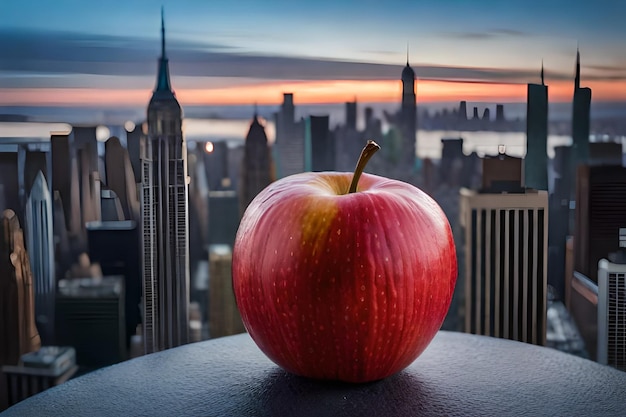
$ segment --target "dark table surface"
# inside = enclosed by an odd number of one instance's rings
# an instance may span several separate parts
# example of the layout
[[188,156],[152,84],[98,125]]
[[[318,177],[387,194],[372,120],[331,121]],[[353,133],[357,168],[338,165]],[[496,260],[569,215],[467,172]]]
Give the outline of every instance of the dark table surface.
[[511,341],[459,333],[439,332],[427,350],[407,369],[382,381],[360,385],[318,382],[287,374],[267,359],[246,334],[197,343],[142,357],[87,374],[21,402],[6,411],[6,416],[184,416],[411,416],[415,415],[482,416],[528,415],[589,416],[626,415],[626,373],[554,350]]

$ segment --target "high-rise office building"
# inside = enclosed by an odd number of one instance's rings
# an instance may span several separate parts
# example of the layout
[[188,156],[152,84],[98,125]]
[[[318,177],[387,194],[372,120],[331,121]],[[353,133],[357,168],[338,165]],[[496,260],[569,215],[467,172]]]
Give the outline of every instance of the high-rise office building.
[[[65,134],[53,134],[50,139],[51,147],[52,175],[52,180],[50,186],[52,193],[57,192],[63,207],[66,228],[69,232],[72,216],[72,204],[75,200],[71,194],[74,190],[71,184],[72,178],[69,135]],[[78,213],[74,213],[75,218]],[[78,200],[75,201],[79,205]]]
[[124,277],[116,276],[99,277],[77,278],[60,280],[57,295],[57,308],[56,321],[58,343],[62,346],[71,346],[75,348],[77,363],[86,368],[94,369],[120,362],[127,359],[124,301]]
[[96,126],[74,126],[70,135],[70,152],[75,158],[76,163],[79,200],[79,206],[77,234],[80,243],[78,251],[82,252],[86,250],[87,244],[85,225],[87,222],[101,220],[101,210],[100,198],[101,182],[101,176],[100,161],[98,155],[98,142],[96,136]]
[[496,117],[495,121],[498,122],[503,122],[505,121],[504,108],[503,104],[497,104],[496,107]]
[[565,271],[566,257],[566,241],[569,234],[570,198],[570,183],[574,182],[575,178],[569,178],[569,157],[571,150],[571,146],[556,146],[554,149],[554,157],[552,161],[553,183],[549,197],[549,250],[548,273],[548,282],[555,290],[558,297],[567,301],[568,286],[566,284],[566,275]]
[[618,166],[593,166],[583,165],[578,168],[575,218],[574,251],[574,269],[596,283],[598,262],[619,248],[617,238],[620,228],[626,227],[626,167]]
[[352,102],[345,102],[346,110],[346,127],[352,130],[356,130],[357,126],[357,103],[356,99]]
[[416,100],[416,92],[415,73],[409,64],[407,55],[407,62],[401,74],[402,88],[402,97],[400,115],[401,130],[403,138],[402,147],[403,163],[402,165],[412,170],[415,164],[416,150],[417,111]]
[[0,152],[0,193],[3,195],[0,195],[0,210],[11,209],[19,213],[20,212],[21,204],[19,197],[18,176],[18,154],[12,151],[10,152]]
[[231,189],[232,185],[229,180],[233,174],[230,170],[229,162],[230,156],[230,150],[226,141],[220,141],[218,142],[210,142],[205,144],[205,151],[203,155],[205,172],[207,180],[208,189],[214,191],[227,189]]
[[294,174],[304,172],[305,168],[305,149],[304,130],[301,122],[295,122],[295,107],[292,93],[283,93],[283,101],[280,110],[276,115],[276,137],[275,146],[277,177],[285,177]]
[[140,310],[142,289],[140,262],[141,258],[139,248],[139,228],[135,221],[105,221],[88,223],[87,227],[89,251],[89,258],[100,265],[103,275],[108,276],[123,276],[125,305],[124,312],[126,335],[126,345],[130,344],[131,336],[135,334],[137,326],[141,321],[141,314]]
[[128,152],[121,144],[117,137],[111,137],[106,141],[105,148],[106,183],[111,190],[118,196],[124,215],[124,220],[136,220],[139,216],[139,202],[137,198],[137,186]]
[[233,247],[240,220],[238,196],[236,190],[225,190],[223,191],[209,191],[208,196],[208,212],[210,213],[208,221],[208,238],[209,244],[227,244]]
[[241,217],[248,205],[257,194],[271,183],[271,157],[267,138],[264,127],[260,122],[256,113],[255,113],[246,138],[244,149],[244,154],[241,169],[241,182],[239,188],[239,213]]
[[318,172],[323,171],[334,171],[336,166],[335,161],[336,154],[335,149],[335,144],[329,126],[329,116],[310,116],[305,119],[305,170]]
[[[574,185],[576,189],[575,199],[576,203],[573,208],[568,207],[570,200],[570,188],[562,187],[559,178],[555,178],[555,192],[552,196],[557,210],[551,214],[550,222],[557,225],[561,243],[568,235],[570,250],[562,265],[565,267],[560,286],[583,337],[588,341],[593,340],[592,346],[587,348],[591,358],[595,357],[596,319],[589,320],[589,307],[596,316],[597,302],[579,284],[583,283],[597,286],[597,262],[611,251],[616,249],[612,234],[622,226],[624,218],[622,214],[626,207],[626,169],[622,167],[622,143],[602,142],[590,142],[588,163],[578,166],[577,176],[568,180],[565,185]],[[560,162],[560,171],[569,169],[569,159]],[[566,148],[571,156],[572,146]],[[558,210],[559,199],[563,208]],[[550,279],[554,280],[554,275],[550,274]]]
[[[518,181],[516,185],[507,177],[501,183],[495,176],[486,182],[485,192],[478,193],[465,189],[461,189],[460,220],[465,233],[465,332],[504,338],[542,345],[546,343],[547,299],[547,265],[548,199],[547,192],[523,189]],[[508,165],[512,168],[521,169],[521,162],[512,158],[493,160],[492,164]],[[508,170],[504,169],[491,171],[495,173]]]
[[140,124],[135,126],[132,130],[126,132],[126,146],[129,158],[132,168],[134,174],[134,178],[136,182],[141,182],[141,171],[140,150],[141,138],[143,134],[142,129],[142,125]]
[[236,303],[233,291],[232,276],[232,251],[230,245],[210,245],[209,250],[209,269],[208,310],[209,332],[210,337],[214,338],[246,332],[245,331]]
[[[571,178],[576,178],[578,166],[587,163],[589,158],[590,111],[591,97],[592,93],[590,88],[580,87],[580,53],[577,49],[573,100],[572,125],[572,149],[570,155],[570,168],[569,170]],[[576,190],[573,183],[570,192],[570,196],[574,198]]]
[[143,328],[145,349],[146,353],[163,350],[187,343],[188,337],[189,273],[187,164],[186,146],[182,131],[182,110],[171,88],[165,45],[165,30],[162,14],[161,41],[161,52],[156,86],[149,104],[147,113],[148,133],[143,141],[141,149],[142,176],[141,185],[141,223],[143,286]]
[[40,171],[35,180],[28,197],[25,210],[26,232],[26,239],[34,285],[36,322],[39,332],[44,344],[50,345],[54,343],[54,314],[56,283],[54,255],[54,236],[53,229],[52,200],[44,174]]
[[72,131],[70,134],[70,142],[73,150],[79,158],[79,171],[92,172],[100,170],[100,164],[98,154],[98,144],[96,132],[98,126],[73,126]]
[[281,112],[280,110],[281,118],[281,122],[282,128],[286,134],[290,133],[290,130],[293,126],[295,119],[295,109],[294,102],[293,93],[283,93],[283,102],[281,105]]
[[442,148],[441,157],[439,165],[439,177],[441,182],[449,184],[453,186],[460,184],[461,177],[462,173],[461,170],[465,156],[463,152],[463,144],[464,140],[461,138],[441,138]]
[[465,101],[461,101],[459,107],[458,115],[459,119],[463,120],[467,120],[467,102]]
[[541,84],[527,84],[527,90],[526,139],[526,155],[524,159],[524,186],[539,190],[548,190],[548,166],[547,147],[548,125],[548,88],[544,82],[544,73],[542,65],[541,76]]
[[[51,134],[52,175],[51,188],[53,192],[58,191],[59,197],[63,207],[63,211],[65,218],[65,223],[68,234],[72,240],[80,240],[81,226],[82,217],[78,162],[72,146],[72,139],[70,134]],[[76,242],[73,242],[73,246],[76,246]]]

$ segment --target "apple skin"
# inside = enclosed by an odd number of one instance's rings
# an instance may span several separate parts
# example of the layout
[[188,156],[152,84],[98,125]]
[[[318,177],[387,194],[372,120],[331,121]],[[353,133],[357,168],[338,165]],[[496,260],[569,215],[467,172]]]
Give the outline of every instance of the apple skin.
[[457,277],[457,261],[452,233],[445,214],[434,200],[417,188],[407,183],[367,174],[361,176],[356,193],[347,194],[353,173],[324,172],[295,174],[272,183],[253,200],[242,217],[233,251],[233,288],[244,325],[259,348],[274,362],[287,371],[310,378],[360,383],[382,379],[404,369],[422,353],[440,328],[449,308]]

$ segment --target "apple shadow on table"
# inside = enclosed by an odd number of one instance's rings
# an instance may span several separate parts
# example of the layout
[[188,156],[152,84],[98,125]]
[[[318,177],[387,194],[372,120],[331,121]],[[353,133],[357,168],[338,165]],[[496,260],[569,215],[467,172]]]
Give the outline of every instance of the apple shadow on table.
[[277,367],[268,373],[259,385],[259,389],[254,391],[250,400],[254,404],[259,404],[264,415],[297,416],[405,416],[418,415],[425,411],[432,412],[439,407],[433,407],[433,399],[438,396],[433,386],[420,380],[418,376],[402,371],[397,374],[376,382],[357,384],[314,380],[294,375]]

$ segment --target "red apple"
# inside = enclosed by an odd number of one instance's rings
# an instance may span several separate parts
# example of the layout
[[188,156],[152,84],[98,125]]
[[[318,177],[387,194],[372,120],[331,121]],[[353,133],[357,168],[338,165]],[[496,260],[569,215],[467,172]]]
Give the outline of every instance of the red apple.
[[364,382],[381,379],[404,369],[425,349],[440,328],[450,305],[457,276],[457,263],[452,233],[445,215],[436,202],[423,192],[410,184],[373,175],[361,174],[364,165],[379,146],[369,141],[355,174],[334,172],[304,173],[286,177],[271,184],[252,201],[241,220],[233,252],[233,286],[238,307],[247,330],[260,349],[275,363],[291,373],[318,379]]

